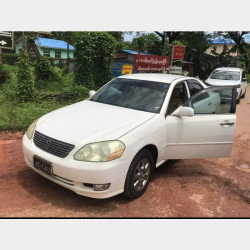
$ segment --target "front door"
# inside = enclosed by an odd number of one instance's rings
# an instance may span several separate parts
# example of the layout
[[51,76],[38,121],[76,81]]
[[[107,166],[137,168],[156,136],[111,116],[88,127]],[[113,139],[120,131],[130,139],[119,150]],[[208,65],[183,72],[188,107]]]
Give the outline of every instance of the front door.
[[166,151],[165,153],[166,159],[180,159],[230,157],[233,141],[234,133],[236,122],[236,117],[235,113],[236,109],[236,97],[237,95],[236,88],[228,87],[213,87],[202,90],[187,100],[182,106],[190,107],[194,109],[194,116],[190,117],[184,116],[179,116],[171,115],[175,112],[173,112],[166,117],[167,128]]

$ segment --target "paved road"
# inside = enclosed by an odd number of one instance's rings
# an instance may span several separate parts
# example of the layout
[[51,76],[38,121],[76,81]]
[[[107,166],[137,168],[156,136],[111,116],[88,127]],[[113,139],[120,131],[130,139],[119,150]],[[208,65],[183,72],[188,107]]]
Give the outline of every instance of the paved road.
[[250,84],[246,96],[237,107],[237,122],[234,145],[231,158],[223,159],[184,160],[167,162],[156,170],[153,175],[152,180],[145,194],[137,200],[130,201],[121,195],[104,200],[97,200],[80,196],[51,182],[37,174],[25,166],[22,154],[20,134],[0,134],[0,217],[250,217]]

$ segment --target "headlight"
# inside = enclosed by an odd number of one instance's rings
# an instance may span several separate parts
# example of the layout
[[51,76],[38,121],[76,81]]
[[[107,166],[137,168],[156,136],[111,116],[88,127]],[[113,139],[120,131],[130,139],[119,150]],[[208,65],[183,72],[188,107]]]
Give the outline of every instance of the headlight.
[[98,162],[104,162],[113,160],[119,158],[122,154],[125,148],[125,146],[122,142],[118,141],[108,141],[104,142],[100,142],[88,144],[84,146],[74,155],[74,159],[79,161]]
[[31,124],[26,132],[26,134],[29,140],[32,138],[34,131],[35,128],[37,123],[38,119]]

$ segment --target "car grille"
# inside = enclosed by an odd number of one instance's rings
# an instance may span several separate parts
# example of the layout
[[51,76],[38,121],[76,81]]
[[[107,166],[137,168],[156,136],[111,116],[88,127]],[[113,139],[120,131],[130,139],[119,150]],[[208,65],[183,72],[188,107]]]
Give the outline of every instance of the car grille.
[[39,148],[47,152],[62,158],[65,158],[72,150],[75,146],[71,144],[60,141],[47,136],[37,131],[35,131],[34,138],[34,144]]

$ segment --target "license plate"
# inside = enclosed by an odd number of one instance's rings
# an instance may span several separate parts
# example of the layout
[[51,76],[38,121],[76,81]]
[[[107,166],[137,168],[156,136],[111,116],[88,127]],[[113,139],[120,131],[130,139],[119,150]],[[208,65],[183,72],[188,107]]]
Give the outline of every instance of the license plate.
[[53,176],[52,165],[53,164],[49,162],[36,156],[33,157],[34,163],[34,167],[37,169],[50,176]]

